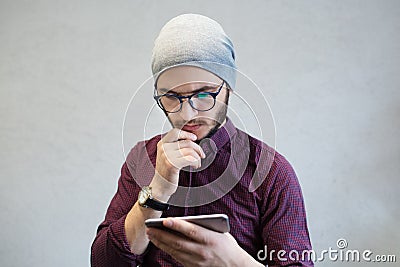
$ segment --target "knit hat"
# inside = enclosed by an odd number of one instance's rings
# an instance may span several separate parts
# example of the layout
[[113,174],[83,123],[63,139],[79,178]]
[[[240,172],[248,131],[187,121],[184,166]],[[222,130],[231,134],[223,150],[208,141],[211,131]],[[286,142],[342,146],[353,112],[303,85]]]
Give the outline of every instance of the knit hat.
[[210,18],[196,14],[184,14],[176,17],[167,22],[161,30],[155,42],[152,55],[152,71],[156,85],[159,76],[166,70],[173,67],[184,65],[198,67],[209,71],[224,80],[232,89],[235,87],[236,75],[235,54],[233,45],[230,39],[225,33],[220,24]]

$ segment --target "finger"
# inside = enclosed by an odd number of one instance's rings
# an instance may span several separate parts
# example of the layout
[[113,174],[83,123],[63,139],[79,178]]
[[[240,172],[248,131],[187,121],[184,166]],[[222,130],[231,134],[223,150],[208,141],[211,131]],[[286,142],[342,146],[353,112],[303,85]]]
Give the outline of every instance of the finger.
[[201,160],[201,157],[196,151],[191,148],[183,148],[177,151],[178,157],[185,157],[190,156],[194,158],[196,159],[194,160]]
[[163,142],[175,142],[179,140],[186,139],[194,141],[198,138],[197,137],[195,134],[182,130],[175,128],[174,128],[166,134],[162,139]]
[[181,140],[177,142],[178,146],[179,149],[186,148],[191,148],[197,152],[200,157],[205,158],[206,155],[205,154],[203,150],[200,145],[197,144],[190,140]]
[[192,166],[196,168],[197,168],[201,166],[201,159],[197,152],[195,151],[191,148],[184,148],[180,150],[173,150],[176,148],[170,146],[173,144],[169,143],[165,145],[164,153],[162,155],[163,161],[165,161],[172,166],[178,169],[180,169],[187,166]]
[[[201,156],[192,148],[182,148],[178,150],[170,149],[169,147],[169,150],[165,150],[164,153],[164,154],[168,161],[173,162],[174,162],[179,159],[182,158],[188,157],[188,160],[191,161],[201,161]],[[193,159],[193,160],[190,158],[191,156]]]
[[177,158],[176,159],[172,164],[176,167],[180,169],[187,166],[191,166],[195,168],[197,168],[201,167],[201,160],[191,155],[186,155],[188,156],[185,156]]
[[221,235],[223,234],[219,233],[209,230],[205,228],[189,222],[175,218],[167,218],[167,219],[163,221],[163,225],[168,228],[175,231],[180,233],[189,238],[197,242],[202,244],[206,244],[209,242],[211,233],[212,234],[217,235]]
[[153,228],[147,228],[146,233],[151,242],[156,246],[169,254],[179,261],[193,261],[195,253],[200,250],[200,245],[194,241],[190,240],[178,233],[175,233]]
[[178,244],[178,250],[175,245],[171,245],[171,243],[169,242],[163,242],[159,240],[154,239],[150,241],[154,244],[154,245],[168,254],[178,262],[179,262],[185,266],[191,266],[195,263],[201,262],[203,259],[196,254],[194,254],[200,250],[196,248],[191,249],[193,250],[186,251],[181,248],[179,249],[180,246]]
[[189,148],[197,153],[201,158],[205,158],[206,155],[205,154],[202,148],[197,144],[190,140],[182,140],[177,142],[171,143],[163,143],[161,144],[161,148],[166,152],[164,153],[168,153],[171,151],[178,151],[182,150],[182,154],[183,152],[182,148],[183,149]]

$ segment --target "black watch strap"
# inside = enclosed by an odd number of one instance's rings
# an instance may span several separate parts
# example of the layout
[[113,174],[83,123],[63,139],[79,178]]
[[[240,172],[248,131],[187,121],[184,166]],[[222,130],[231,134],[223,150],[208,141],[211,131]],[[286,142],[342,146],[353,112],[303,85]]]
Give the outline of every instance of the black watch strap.
[[144,204],[146,206],[155,210],[162,211],[168,210],[170,206],[168,203],[163,203],[151,198],[148,198]]

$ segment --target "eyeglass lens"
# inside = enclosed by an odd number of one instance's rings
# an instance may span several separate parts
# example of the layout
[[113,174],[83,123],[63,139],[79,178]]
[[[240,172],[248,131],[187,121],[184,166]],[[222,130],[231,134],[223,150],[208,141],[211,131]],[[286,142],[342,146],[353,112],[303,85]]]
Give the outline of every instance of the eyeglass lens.
[[[201,92],[199,92],[191,97],[188,101],[189,101],[191,106],[195,109],[201,111],[206,111],[212,108],[215,104],[215,100],[213,96],[207,93]],[[175,112],[179,111],[181,107],[181,103],[178,97],[173,95],[165,95],[161,97],[160,98],[160,102],[164,108],[167,112]]]

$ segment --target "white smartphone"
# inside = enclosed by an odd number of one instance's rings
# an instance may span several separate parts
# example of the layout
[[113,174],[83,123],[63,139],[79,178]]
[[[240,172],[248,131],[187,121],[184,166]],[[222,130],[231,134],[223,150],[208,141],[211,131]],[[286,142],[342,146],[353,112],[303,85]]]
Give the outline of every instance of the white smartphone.
[[[196,215],[192,216],[174,217],[175,218],[187,221],[198,225],[211,230],[221,233],[230,232],[229,217],[225,214],[211,214],[209,215]],[[163,226],[163,221],[167,218],[157,218],[153,219],[147,219],[144,224],[148,227],[154,227],[169,230]]]

